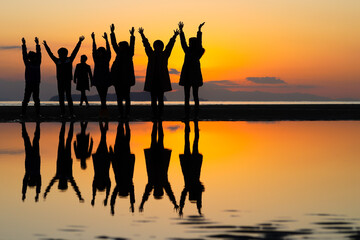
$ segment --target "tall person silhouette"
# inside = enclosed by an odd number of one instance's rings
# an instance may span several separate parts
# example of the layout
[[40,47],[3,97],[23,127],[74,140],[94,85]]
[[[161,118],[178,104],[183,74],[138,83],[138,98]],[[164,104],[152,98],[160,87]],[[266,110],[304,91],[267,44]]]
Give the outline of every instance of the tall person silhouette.
[[57,86],[58,88],[59,101],[61,112],[62,119],[65,115],[64,93],[66,96],[71,118],[75,118],[71,93],[71,81],[73,78],[72,68],[72,64],[80,48],[82,41],[86,38],[83,36],[81,36],[76,46],[68,58],[68,50],[62,47],[58,51],[58,56],[60,57],[55,57],[51,51],[46,41],[44,39],[43,43],[48,54],[53,61],[56,65]]
[[[130,113],[130,88],[135,85],[135,78],[133,61],[134,51],[135,44],[134,27],[130,30],[130,45],[128,42],[124,41],[117,43],[115,33],[115,27],[113,23],[110,27],[111,31],[110,38],[111,36],[111,43],[116,54],[116,57],[112,65],[111,70],[112,83],[114,84],[115,89],[117,97],[118,108],[121,118],[128,118]],[[125,100],[125,115],[123,112],[123,100]]]
[[108,122],[102,123],[104,122],[99,122],[99,125],[101,134],[101,138],[98,147],[96,151],[92,156],[93,159],[94,175],[92,186],[92,198],[91,205],[94,206],[95,202],[96,192],[98,191],[102,192],[106,190],[106,195],[104,201],[104,206],[108,205],[107,204],[109,193],[110,193],[111,183],[109,175],[110,165],[110,155],[108,150],[107,141]]
[[[113,191],[110,204],[112,216],[115,211],[114,209],[117,196],[121,197],[125,197],[130,196],[130,208],[131,212],[134,212],[135,195],[134,192],[133,178],[135,159],[135,155],[131,153],[130,146],[130,138],[131,136],[129,122],[119,122],[118,124],[117,133],[113,150],[111,146],[110,148],[111,157],[113,170],[115,175],[116,185]],[[123,129],[125,124],[125,130]]]
[[82,169],[86,169],[86,161],[91,155],[93,147],[93,140],[94,139],[90,138],[90,134],[87,134],[86,131],[88,123],[89,122],[80,122],[81,129],[80,133],[76,135],[76,139],[73,144],[74,146],[74,150],[76,157],[76,158],[80,160],[81,167]]
[[190,128],[189,121],[185,121],[185,140],[184,153],[179,155],[181,167],[184,179],[185,185],[183,190],[181,194],[180,203],[179,215],[182,216],[186,198],[187,194],[189,194],[189,201],[197,205],[198,212],[201,216],[202,200],[202,194],[205,189],[203,185],[200,181],[200,177],[203,158],[203,155],[199,153],[198,147],[199,139],[199,131],[198,122],[194,120],[195,136],[193,146],[193,151],[191,154],[190,147],[190,140],[189,136],[190,132]]
[[162,123],[160,120],[158,123],[154,120],[151,136],[151,144],[150,148],[144,149],[145,156],[146,160],[146,166],[148,178],[148,182],[145,189],[139,209],[140,213],[143,211],[145,202],[147,201],[152,191],[155,199],[161,199],[164,195],[164,189],[175,209],[178,209],[178,206],[168,178],[168,171],[171,155],[171,149],[164,148],[164,143],[163,141],[164,137]]
[[97,48],[95,38],[95,34],[94,31],[91,35],[93,42],[92,52],[94,63],[94,76],[93,78],[94,82],[93,84],[96,88],[98,92],[100,98],[101,104],[101,108],[100,117],[106,117],[108,113],[107,112],[107,108],[106,101],[108,89],[111,85],[109,68],[109,64],[111,57],[111,51],[106,32],[104,32],[103,38],[105,39],[106,45],[106,49],[102,47]]
[[56,173],[50,182],[46,189],[44,193],[44,198],[45,200],[55,182],[58,181],[58,189],[63,191],[68,189],[68,181],[71,184],[80,202],[83,202],[84,200],[73,176],[73,161],[71,157],[71,144],[73,136],[73,122],[70,123],[70,125],[67,138],[65,143],[65,127],[66,123],[62,121],[59,137],[58,153],[57,158]]
[[164,103],[164,93],[172,90],[171,85],[170,77],[168,69],[168,60],[170,56],[172,50],[175,43],[176,38],[179,33],[178,29],[174,30],[174,34],[171,38],[164,51],[164,43],[160,40],[156,40],[153,44],[153,48],[151,47],[149,42],[147,38],[145,37],[143,28],[139,28],[138,32],[140,33],[148,60],[145,82],[144,91],[150,92],[151,96],[151,105],[154,119],[161,119],[163,113]]
[[40,122],[36,122],[36,126],[35,130],[32,145],[30,139],[26,130],[26,126],[24,122],[22,122],[22,136],[24,141],[25,151],[25,174],[23,179],[22,194],[22,200],[24,201],[26,198],[27,187],[36,187],[36,191],[35,200],[37,203],[41,189],[41,185],[42,181],[41,182],[40,163],[40,152],[39,148],[40,132]]
[[185,54],[184,63],[181,72],[179,85],[184,86],[185,104],[185,115],[188,120],[190,113],[190,106],[189,102],[190,98],[190,89],[193,88],[193,96],[195,104],[195,118],[197,118],[199,110],[199,98],[198,94],[199,88],[203,85],[203,81],[200,64],[200,59],[206,50],[202,46],[202,34],[201,29],[205,22],[200,24],[198,28],[197,37],[191,37],[189,40],[189,46],[187,45],[183,29],[184,25],[183,22],[179,22],[180,35],[181,45]]
[[[85,101],[87,108],[89,105],[86,94],[86,90],[90,91],[90,89],[89,85],[93,86],[93,79],[92,75],[91,68],[88,64],[86,64],[87,59],[87,55],[82,55],[81,57],[81,61],[78,65],[77,63],[74,74],[74,82],[76,85],[76,90],[80,91],[81,92],[80,105],[81,107],[84,101]],[[90,80],[90,84],[89,84],[89,80]]]
[[35,105],[36,114],[39,118],[40,114],[40,100],[39,96],[41,72],[40,73],[41,57],[41,50],[37,36],[35,39],[36,47],[36,52],[31,51],[27,52],[26,42],[24,38],[22,38],[22,53],[23,59],[25,66],[25,87],[24,96],[22,104],[22,110],[21,117],[26,117],[26,112],[27,106],[30,100],[31,94]]

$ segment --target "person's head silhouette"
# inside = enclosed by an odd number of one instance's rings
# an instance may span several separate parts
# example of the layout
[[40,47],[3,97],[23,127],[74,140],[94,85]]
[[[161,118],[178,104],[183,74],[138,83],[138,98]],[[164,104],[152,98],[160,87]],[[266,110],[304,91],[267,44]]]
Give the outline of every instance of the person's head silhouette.
[[67,190],[68,188],[68,183],[66,178],[61,178],[59,179],[58,188],[60,190]]
[[157,41],[154,41],[153,45],[155,52],[159,52],[163,51],[164,47],[164,43],[160,40],[155,40]]
[[153,194],[155,199],[162,199],[162,198],[164,194],[163,188],[160,186],[156,185],[154,186],[154,190]]
[[81,55],[81,63],[86,63],[87,59],[87,56],[85,55]]
[[193,37],[189,38],[189,47],[192,49],[197,47],[198,45],[198,41],[196,37]]
[[28,60],[31,62],[35,62],[37,57],[36,58],[36,53],[33,51],[29,51],[28,56]]
[[67,49],[62,47],[62,49],[61,47],[58,51],[58,53],[60,60],[64,60],[66,59],[68,54],[68,50]]
[[105,56],[106,52],[106,49],[103,47],[99,47],[97,50],[97,52],[98,56],[103,57],[101,56]]
[[121,43],[120,41],[118,45],[120,50],[121,51],[125,51],[129,49],[129,45],[127,41],[121,41]]

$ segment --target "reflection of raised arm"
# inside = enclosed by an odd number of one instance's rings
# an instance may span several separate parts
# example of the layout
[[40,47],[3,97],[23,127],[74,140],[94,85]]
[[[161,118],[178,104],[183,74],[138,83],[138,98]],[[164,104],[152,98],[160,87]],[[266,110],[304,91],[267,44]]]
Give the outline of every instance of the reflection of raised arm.
[[84,36],[80,36],[79,39],[79,40],[76,46],[70,56],[70,60],[73,61],[75,58],[80,48],[82,42],[85,38]]
[[114,24],[113,23],[110,27],[111,32],[110,35],[111,43],[113,48],[116,53],[120,52],[119,51],[119,46],[117,44],[116,37],[114,32],[115,28]]
[[171,52],[174,46],[177,35],[178,37],[179,31],[177,28],[175,31],[174,29],[174,34],[169,41],[169,42],[165,48],[165,50],[164,51],[166,56],[169,57],[170,57]]
[[84,202],[84,200],[81,195],[81,193],[74,179],[75,178],[73,178],[69,179],[69,180],[73,188],[76,193],[76,194],[78,197],[80,202]]
[[180,207],[177,204],[175,197],[170,184],[171,183],[167,182],[164,187],[164,189],[168,196],[170,200],[173,204],[174,205],[174,209],[176,210]]
[[105,39],[106,43],[106,50],[108,59],[110,62],[111,57],[111,53],[110,46],[108,39],[107,33],[105,31],[103,37]]
[[116,186],[113,191],[112,196],[111,194],[110,204],[111,210],[111,214],[114,215],[114,208],[116,200],[116,198],[118,194],[119,190],[118,186]]
[[46,199],[47,194],[50,192],[51,188],[54,184],[57,179],[58,179],[56,175],[55,178],[54,176],[52,180],[51,180],[44,193],[44,199]]
[[180,37],[181,45],[185,53],[185,51],[186,51],[188,47],[186,41],[185,35],[183,31],[184,23],[180,21],[178,25],[179,27],[180,33]]
[[36,36],[35,38],[36,48],[36,53],[37,57],[36,59],[39,65],[41,62],[41,49],[39,44],[39,40]]
[[153,188],[153,185],[149,184],[147,184],[142,198],[142,201],[139,207],[139,211],[142,212],[143,212],[144,208],[144,205],[145,203],[148,199]]
[[44,39],[43,43],[46,50],[50,58],[56,63],[58,59],[54,56],[49,47],[47,44],[47,43]]
[[27,51],[26,42],[24,38],[22,38],[22,52],[23,60],[25,64],[28,62],[28,58]]
[[149,53],[150,55],[153,51],[148,40],[145,36],[144,34],[144,30],[141,26],[138,31],[140,34],[142,38],[142,40],[145,50],[146,53],[149,57]]

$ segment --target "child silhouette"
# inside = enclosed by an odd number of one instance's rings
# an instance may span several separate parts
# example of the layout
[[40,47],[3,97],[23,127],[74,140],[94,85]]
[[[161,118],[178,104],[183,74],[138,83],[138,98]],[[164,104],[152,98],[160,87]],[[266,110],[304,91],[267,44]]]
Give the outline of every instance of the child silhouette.
[[134,30],[135,32],[134,26],[130,31],[130,45],[127,41],[122,41],[117,44],[116,38],[114,33],[115,27],[113,23],[110,27],[111,31],[110,37],[113,48],[116,53],[116,58],[113,63],[111,69],[111,73],[112,81],[114,85],[116,93],[119,112],[121,117],[124,118],[123,109],[123,99],[126,103],[125,118],[128,118],[130,111],[130,90],[131,86],[135,85],[135,78],[133,61],[135,41]]
[[181,73],[179,85],[184,86],[185,100],[185,114],[188,119],[190,112],[190,107],[189,103],[190,97],[190,88],[193,87],[193,95],[195,103],[195,116],[197,117],[199,109],[199,100],[198,93],[199,87],[203,85],[203,81],[200,64],[200,59],[206,50],[202,46],[202,34],[201,29],[205,22],[200,24],[198,28],[197,37],[193,37],[189,39],[189,46],[187,45],[185,37],[183,30],[184,25],[183,22],[179,22],[180,35],[181,45],[185,53],[185,57],[184,62]]
[[25,66],[25,87],[24,98],[22,104],[22,111],[21,116],[24,117],[26,116],[26,109],[32,94],[35,105],[36,113],[39,118],[40,114],[40,102],[39,95],[40,77],[41,51],[38,38],[36,36],[35,40],[36,46],[36,52],[31,51],[27,52],[26,43],[25,39],[22,37],[22,53],[23,59]]
[[178,29],[174,30],[174,34],[167,45],[164,51],[164,43],[160,40],[156,40],[153,44],[154,50],[150,45],[148,39],[145,37],[143,28],[139,28],[138,32],[140,33],[146,53],[148,57],[148,62],[144,90],[151,93],[151,105],[153,113],[154,118],[161,118],[163,112],[164,102],[164,92],[170,91],[172,90],[168,68],[168,60],[170,56],[172,50],[175,43],[176,38],[179,33]]
[[45,40],[43,42],[44,46],[50,57],[56,65],[56,71],[58,91],[60,108],[61,110],[61,117],[64,117],[65,113],[64,94],[66,94],[69,109],[71,117],[74,118],[75,116],[73,110],[73,105],[71,93],[71,81],[73,77],[72,70],[72,64],[80,48],[82,42],[85,38],[84,36],[80,36],[78,42],[76,46],[68,58],[68,50],[62,47],[58,51],[58,58],[54,56],[50,49]]
[[74,83],[76,83],[76,90],[80,91],[81,92],[80,105],[81,107],[84,100],[85,101],[87,108],[89,105],[86,95],[86,90],[90,90],[89,85],[89,78],[92,86],[93,80],[91,69],[91,68],[87,63],[86,65],[87,58],[86,54],[81,56],[81,61],[80,63],[76,65],[74,76]]

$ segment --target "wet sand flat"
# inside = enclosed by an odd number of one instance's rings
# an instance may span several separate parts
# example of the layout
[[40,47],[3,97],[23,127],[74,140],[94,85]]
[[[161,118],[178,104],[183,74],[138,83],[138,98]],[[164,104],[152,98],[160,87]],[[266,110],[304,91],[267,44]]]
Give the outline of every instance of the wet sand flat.
[[[271,121],[294,120],[360,120],[360,104],[285,104],[277,105],[266,104],[262,105],[202,105],[197,119],[207,121]],[[74,111],[76,116],[75,120],[98,121],[99,117],[100,107],[96,106],[84,107],[74,106]],[[8,122],[20,120],[21,106],[0,106],[0,122]],[[137,105],[131,107],[131,112],[130,121],[148,121],[152,120],[151,106],[141,106]],[[165,106],[163,118],[164,121],[180,121],[184,119],[184,106]],[[42,121],[59,121],[60,109],[58,106],[43,106],[41,109]],[[108,121],[115,121],[119,120],[119,116],[117,106],[108,106]],[[29,106],[26,121],[35,121],[35,111],[33,106]],[[193,114],[190,119],[194,119]]]

